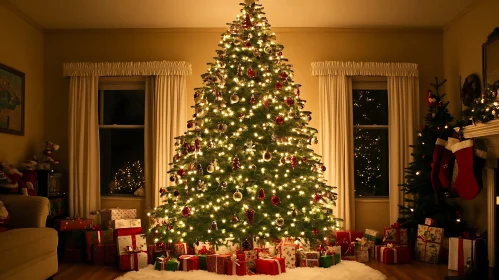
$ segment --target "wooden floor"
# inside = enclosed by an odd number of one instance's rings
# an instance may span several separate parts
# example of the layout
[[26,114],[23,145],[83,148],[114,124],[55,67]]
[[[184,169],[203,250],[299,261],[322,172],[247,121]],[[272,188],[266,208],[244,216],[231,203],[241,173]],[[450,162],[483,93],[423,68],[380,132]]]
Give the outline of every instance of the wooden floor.
[[[451,271],[448,270],[446,265],[436,265],[415,261],[411,264],[395,265],[385,265],[382,263],[376,261],[372,261],[366,265],[380,271],[387,276],[389,280],[434,280],[439,279],[443,280],[447,276],[453,276],[458,275],[457,272]],[[121,271],[116,267],[106,266],[97,266],[81,263],[59,263],[59,272],[54,279],[57,280],[112,280],[126,273]],[[488,278],[474,278],[472,279],[481,280],[494,279],[491,271]]]

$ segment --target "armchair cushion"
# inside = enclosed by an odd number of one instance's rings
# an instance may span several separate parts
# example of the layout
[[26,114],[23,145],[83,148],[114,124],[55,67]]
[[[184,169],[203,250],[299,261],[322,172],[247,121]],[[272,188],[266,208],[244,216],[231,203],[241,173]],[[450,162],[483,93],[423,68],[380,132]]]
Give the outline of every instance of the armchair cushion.
[[7,195],[0,195],[0,202],[2,200],[10,216],[9,228],[36,228],[45,227],[47,218],[49,213],[50,205],[49,199],[45,197],[35,196]]

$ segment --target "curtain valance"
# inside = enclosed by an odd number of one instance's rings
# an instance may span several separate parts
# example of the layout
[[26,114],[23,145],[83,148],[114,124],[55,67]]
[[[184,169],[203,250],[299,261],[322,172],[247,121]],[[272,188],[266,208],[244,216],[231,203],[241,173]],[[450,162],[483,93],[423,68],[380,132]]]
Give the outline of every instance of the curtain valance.
[[83,62],[63,63],[63,75],[66,76],[154,76],[166,76],[170,75],[183,76],[188,76],[192,74],[192,68],[191,63],[182,61],[151,61],[147,62],[101,62],[97,63],[87,62]]
[[414,63],[392,63],[370,62],[353,62],[331,61],[312,62],[312,75],[317,76],[333,75],[336,76],[405,76],[418,77],[418,65]]

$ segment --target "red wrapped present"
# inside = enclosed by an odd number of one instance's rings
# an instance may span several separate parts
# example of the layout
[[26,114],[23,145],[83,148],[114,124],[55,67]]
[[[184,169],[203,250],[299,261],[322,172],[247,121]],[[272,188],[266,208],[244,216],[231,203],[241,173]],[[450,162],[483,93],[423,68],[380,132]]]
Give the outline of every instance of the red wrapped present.
[[85,252],[81,249],[80,249],[67,248],[63,250],[63,255],[62,259],[63,261],[72,262],[81,262],[83,259],[83,252]]
[[431,218],[425,218],[425,225],[432,226],[436,226],[436,220]]
[[[255,270],[256,268],[256,266],[255,262],[257,258],[257,255],[256,250],[248,250],[241,252],[245,255],[245,259],[247,262],[247,268],[251,270]],[[240,253],[239,251],[238,253]]]
[[364,234],[365,233],[352,231],[347,231],[339,230],[341,231],[336,231],[335,238],[336,236],[336,246],[341,246],[341,253],[342,257],[349,256],[353,256],[354,258],[354,250],[352,247],[352,242],[356,242],[357,237],[358,238],[362,238]]
[[472,269],[471,261],[473,257],[473,264],[475,271],[480,271],[486,269],[487,263],[487,251],[486,244],[484,239],[478,239],[470,240],[472,239],[454,238],[450,237],[449,240],[449,248],[448,269],[461,272],[470,272],[465,270],[468,263],[470,267],[467,269]]
[[399,245],[407,245],[408,243],[408,236],[407,229],[403,228],[400,228],[398,222],[395,222],[391,227],[387,227],[384,229],[384,233],[383,244],[387,244],[389,243]]
[[415,258],[418,260],[435,264],[439,262],[440,258],[440,253],[442,246],[443,237],[444,233],[444,229],[425,225],[418,225],[418,230],[416,243]]
[[136,251],[130,251],[130,252],[120,255],[119,262],[119,266],[121,270],[126,271],[138,270],[142,268],[147,267],[148,263],[147,262],[147,254],[146,252]]
[[268,248],[254,248],[255,252],[256,250],[257,258],[259,258],[261,254],[268,255],[270,255],[270,249]]
[[306,251],[302,249],[299,249],[297,254],[298,264],[299,267],[318,267],[319,265],[319,261],[320,253],[317,251]]
[[150,244],[152,245],[147,245],[148,261],[149,264],[154,264],[157,257],[166,256],[164,257],[169,257],[170,255],[170,250],[165,249],[165,247],[163,246],[159,246],[156,244]]
[[[238,254],[237,256],[233,255],[229,261],[228,259],[227,266],[227,274],[230,275],[235,275],[242,276],[246,275],[247,268],[246,263],[244,259],[244,254]],[[242,259],[239,258],[242,257]]]
[[390,244],[385,245],[375,245],[375,258],[379,261],[385,264],[401,264],[410,262],[410,251],[408,246],[393,246],[394,245]]
[[139,228],[125,228],[113,230],[114,238],[114,240],[117,240],[118,235],[119,236],[138,235],[143,233],[143,231],[142,227],[137,227]]
[[113,231],[111,230],[87,230],[85,233],[86,261],[92,261],[92,246],[97,244],[108,243],[112,243],[113,241]]
[[257,274],[278,275],[286,272],[286,268],[285,261],[283,258],[261,258],[256,260],[256,272]]
[[188,255],[189,253],[189,247],[187,243],[176,243],[174,244],[173,245],[173,255],[177,257],[184,255]]
[[214,273],[221,274],[226,274],[226,269],[227,263],[231,256],[227,254],[222,255],[220,254],[214,254],[212,255],[208,255],[207,258],[207,270]]
[[55,222],[55,229],[59,231],[81,230],[90,229],[94,222],[94,221],[95,220],[91,219],[73,218],[75,219],[56,219]]
[[[140,234],[142,235],[123,236],[119,236],[117,240],[117,248],[120,255],[126,254],[130,254],[130,252],[144,252],[147,258],[147,250],[146,239],[144,234]],[[146,262],[147,264],[147,260],[146,258]]]
[[116,265],[117,259],[117,246],[118,245],[109,243],[110,244],[96,244],[92,246],[93,248],[93,264],[96,265],[107,265],[112,266]]
[[183,255],[179,257],[178,256],[179,266],[179,271],[184,271],[199,270],[199,257],[194,255]]

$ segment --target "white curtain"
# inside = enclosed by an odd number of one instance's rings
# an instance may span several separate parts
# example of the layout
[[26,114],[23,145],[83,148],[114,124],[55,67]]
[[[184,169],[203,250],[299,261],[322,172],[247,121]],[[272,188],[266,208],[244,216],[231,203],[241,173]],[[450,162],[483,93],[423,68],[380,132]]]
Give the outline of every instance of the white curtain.
[[351,116],[352,105],[351,84],[351,79],[346,76],[342,76],[326,75],[319,78],[320,90],[320,101],[321,123],[319,133],[321,139],[320,144],[323,159],[326,169],[325,177],[329,185],[337,187],[338,198],[336,208],[335,215],[340,218],[344,219],[343,226],[346,230],[355,228],[355,207],[353,199],[354,195],[353,156],[353,122]]
[[407,76],[390,76],[387,81],[389,110],[389,161],[390,169],[389,178],[390,194],[389,198],[390,212],[390,223],[396,222],[399,216],[399,212],[398,205],[403,204],[403,194],[398,184],[405,182],[404,168],[408,166],[411,161],[411,150],[409,145],[413,144],[414,138],[414,131],[416,127],[416,119],[419,115],[419,106],[417,98],[417,94],[419,91],[419,82],[417,77]]
[[416,98],[418,90],[418,64],[408,63],[347,62],[334,61],[312,62],[312,74],[319,77],[321,104],[321,128],[319,132],[322,136],[321,151],[323,156],[323,160],[329,168],[325,175],[329,183],[338,188],[338,197],[336,215],[344,220],[343,228],[348,229],[355,229],[355,199],[354,195],[353,134],[351,90],[351,83],[348,78],[352,76],[383,76],[388,77],[389,111],[389,156],[390,173],[389,177],[390,203],[390,221],[395,222],[399,217],[398,205],[403,203],[403,198],[398,185],[404,182],[404,168],[408,166],[411,156],[409,146],[414,141],[415,117],[419,116],[418,111],[419,105]]
[[145,141],[145,173],[146,183],[152,187],[146,187],[146,208],[155,207],[159,202],[158,192],[160,187],[166,186],[167,179],[168,163],[173,159],[173,138],[182,132],[181,127],[185,126],[186,94],[186,76],[192,75],[192,66],[189,62],[152,61],[148,62],[109,62],[94,63],[80,62],[63,64],[63,76],[70,76],[70,110],[69,137],[70,141],[69,150],[69,176],[70,180],[69,193],[70,216],[90,216],[90,211],[100,209],[100,171],[98,111],[98,84],[99,76],[155,76],[148,78],[146,110],[147,114],[146,118]]
[[80,77],[76,76],[70,78],[69,139],[69,216],[89,217],[92,210],[100,209],[100,165],[98,115],[98,77],[94,76]]
[[146,84],[146,101],[145,146],[145,178],[148,185],[146,189],[146,208],[151,209],[161,204],[159,193],[160,188],[169,186],[169,175],[168,177],[169,163],[173,160],[175,138],[183,133],[186,125],[186,76],[156,76],[148,77]]

